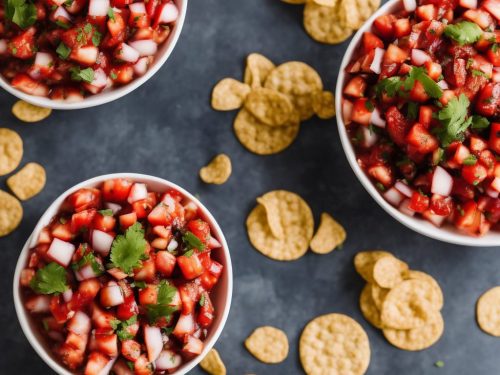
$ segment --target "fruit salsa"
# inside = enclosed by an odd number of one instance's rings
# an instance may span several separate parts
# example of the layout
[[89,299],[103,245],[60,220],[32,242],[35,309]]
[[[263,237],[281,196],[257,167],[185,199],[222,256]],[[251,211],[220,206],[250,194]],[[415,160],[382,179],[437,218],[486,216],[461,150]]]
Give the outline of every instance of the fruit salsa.
[[360,48],[346,68],[348,79],[343,91],[342,115],[357,156],[357,162],[370,178],[387,201],[409,215],[420,215],[438,227],[447,221],[465,233],[476,236],[500,228],[500,38],[500,0],[492,0],[404,0],[401,12],[376,17],[371,31],[363,34]]
[[78,101],[89,95],[96,94],[105,89],[126,84],[145,74],[152,63],[159,47],[169,36],[170,30],[180,14],[174,0],[151,0],[144,2],[126,0],[6,0],[0,10],[0,72],[14,87],[28,94],[50,98],[55,100]]
[[36,246],[31,249],[28,262],[20,277],[25,307],[61,363],[70,370],[88,375],[108,373],[111,369],[117,374],[139,374],[168,373],[176,370],[180,365],[201,353],[216,312],[211,300],[211,292],[221,276],[223,266],[211,257],[211,251],[221,248],[220,242],[212,235],[209,224],[201,217],[197,205],[185,199],[178,191],[172,190],[163,193],[151,192],[145,184],[122,179],[106,180],[100,188],[83,188],[68,196],[59,212],[40,233]]

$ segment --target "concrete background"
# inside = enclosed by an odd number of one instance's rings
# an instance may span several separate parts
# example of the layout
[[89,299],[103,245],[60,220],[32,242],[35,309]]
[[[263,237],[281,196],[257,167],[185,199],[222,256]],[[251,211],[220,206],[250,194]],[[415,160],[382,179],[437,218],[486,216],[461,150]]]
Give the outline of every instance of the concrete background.
[[[500,374],[500,339],[485,335],[475,324],[475,303],[481,293],[500,282],[498,249],[478,249],[454,246],[428,239],[405,228],[382,211],[359,184],[344,157],[334,121],[312,120],[304,123],[296,142],[282,154],[265,157],[253,155],[242,147],[232,133],[233,113],[214,112],[208,104],[212,85],[223,77],[242,78],[244,57],[251,52],[261,52],[277,63],[292,60],[304,61],[316,68],[323,78],[326,88],[333,90],[341,58],[348,42],[335,46],[324,46],[312,41],[302,29],[302,7],[285,4],[277,0],[191,0],[185,29],[171,58],[153,79],[125,98],[97,108],[70,112],[57,112],[42,123],[31,125],[20,123],[9,112],[16,98],[0,93],[0,125],[14,129],[22,135],[25,148],[23,164],[34,160],[45,166],[48,176],[47,186],[40,195],[24,203],[25,215],[20,228],[8,237],[0,239],[0,249],[3,262],[0,278],[0,374],[43,374],[51,372],[32,349],[19,327],[13,305],[11,288],[14,269],[19,251],[42,213],[59,194],[76,183],[100,174],[129,171],[155,175],[174,181],[199,196],[221,224],[231,248],[235,278],[233,304],[225,330],[216,346],[227,366],[229,374],[301,374],[298,357],[298,339],[304,324],[318,315],[331,312],[347,313],[362,324],[370,338],[372,356],[368,374]],[[358,250],[386,248],[409,263],[412,268],[428,272],[440,282],[445,296],[444,314],[446,329],[440,341],[428,350],[416,353],[404,352],[389,345],[382,336],[363,319],[358,308],[358,299],[363,283],[352,267],[352,258]],[[260,194],[279,187],[299,193],[310,203],[317,221],[324,210],[333,214],[347,228],[348,238],[343,248],[325,256],[309,254],[294,262],[282,263],[267,259],[250,246],[244,226],[246,216]],[[277,365],[265,365],[253,358],[243,347],[242,342],[255,327],[272,324],[287,331],[291,350],[286,361]],[[198,179],[198,169],[220,151],[231,155],[234,173],[224,186],[208,186]],[[445,368],[433,367],[437,360],[445,361]],[[5,189],[5,178],[1,177],[0,186]]]

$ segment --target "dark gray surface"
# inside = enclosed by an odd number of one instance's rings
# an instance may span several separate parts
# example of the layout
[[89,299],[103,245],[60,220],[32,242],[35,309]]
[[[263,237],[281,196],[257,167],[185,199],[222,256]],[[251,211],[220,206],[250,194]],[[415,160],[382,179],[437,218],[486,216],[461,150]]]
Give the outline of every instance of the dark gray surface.
[[[14,310],[11,289],[13,272],[19,251],[43,211],[62,192],[78,182],[100,174],[129,171],[156,175],[173,181],[199,195],[223,228],[231,249],[235,277],[233,303],[228,322],[217,346],[230,374],[301,374],[298,356],[298,339],[303,326],[317,315],[332,312],[346,313],[358,320],[368,332],[372,350],[369,374],[498,374],[500,370],[500,341],[483,333],[476,326],[474,314],[475,302],[481,293],[500,282],[498,249],[477,249],[453,246],[428,239],[405,228],[382,211],[359,184],[344,157],[334,121],[312,120],[304,124],[295,143],[283,153],[267,157],[256,156],[243,149],[232,134],[231,125],[234,113],[214,112],[209,106],[209,94],[214,83],[227,75],[241,79],[244,57],[252,51],[262,52],[278,63],[294,59],[308,62],[320,72],[326,87],[333,90],[340,60],[347,43],[336,46],[319,45],[307,37],[301,26],[301,7],[284,4],[277,0],[191,0],[185,29],[171,58],[152,80],[125,98],[101,107],[73,112],[58,112],[42,123],[34,125],[21,124],[9,113],[14,98],[2,92],[0,111],[1,125],[15,129],[24,138],[25,152],[23,162],[36,161],[44,165],[48,175],[47,187],[40,195],[24,204],[25,216],[20,228],[7,238],[0,239],[0,249],[3,261],[0,298],[0,374],[31,374],[50,373],[49,369],[34,352],[20,329]],[[360,315],[357,301],[363,284],[351,265],[356,251],[378,247],[391,250],[414,268],[428,272],[440,282],[446,298],[444,310],[446,328],[443,338],[431,349],[418,353],[404,352],[389,345]],[[281,187],[297,192],[309,202],[317,220],[322,211],[329,211],[346,226],[348,239],[343,249],[324,256],[309,254],[294,262],[282,263],[269,260],[251,248],[246,236],[244,221],[258,194]],[[242,343],[252,329],[261,325],[273,325],[286,330],[290,341],[290,353],[285,363],[270,366],[259,363],[244,348]],[[229,154],[233,162],[233,175],[224,186],[206,186],[196,177],[200,167],[219,151]],[[442,359],[446,366],[438,370],[433,364]]]

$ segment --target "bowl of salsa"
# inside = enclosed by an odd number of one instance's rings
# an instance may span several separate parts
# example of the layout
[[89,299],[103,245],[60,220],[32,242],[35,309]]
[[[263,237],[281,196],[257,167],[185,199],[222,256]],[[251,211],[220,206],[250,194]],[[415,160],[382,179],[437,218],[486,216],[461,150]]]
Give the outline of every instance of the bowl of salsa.
[[500,242],[500,41],[500,2],[496,0],[391,0],[379,9],[354,36],[342,61],[336,89],[337,122],[342,144],[349,162],[359,180],[380,206],[400,222],[421,234],[450,243],[473,246],[498,246]]
[[95,106],[115,100],[133,91],[154,75],[166,61],[174,49],[182,29],[187,8],[187,0],[150,0],[146,2],[135,0],[6,0],[0,14],[0,86],[10,93],[32,104],[55,109],[77,109]]
[[228,316],[232,292],[232,269],[228,246],[219,225],[199,200],[177,185],[157,177],[125,173],[95,177],[71,188],[54,201],[41,218],[21,252],[14,276],[14,299],[16,311],[23,331],[34,349],[53,370],[60,374],[160,374],[164,373],[185,374],[205,356],[219,337]]

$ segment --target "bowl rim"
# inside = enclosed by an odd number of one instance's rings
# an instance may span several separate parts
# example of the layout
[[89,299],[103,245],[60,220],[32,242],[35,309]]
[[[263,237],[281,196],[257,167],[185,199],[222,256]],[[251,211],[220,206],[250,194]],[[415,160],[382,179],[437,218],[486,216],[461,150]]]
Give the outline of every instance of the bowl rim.
[[86,180],[75,185],[66,190],[53,201],[41,216],[19,255],[14,274],[13,285],[13,292],[14,304],[18,320],[25,335],[31,346],[47,365],[58,374],[69,375],[74,375],[50,356],[44,345],[35,335],[34,330],[30,328],[28,313],[25,309],[21,299],[20,286],[20,275],[26,264],[29,250],[37,241],[37,235],[59,209],[64,200],[71,194],[81,188],[95,185],[109,179],[118,178],[125,178],[146,183],[151,182],[163,185],[164,187],[176,189],[186,198],[195,203],[209,223],[221,243],[227,277],[227,293],[225,297],[225,303],[219,324],[214,329],[212,336],[204,342],[203,351],[197,356],[184,364],[171,375],[184,375],[194,368],[208,353],[216,343],[227,321],[232,301],[233,285],[233,275],[231,258],[229,248],[223,232],[218,223],[207,208],[194,196],[186,190],[173,182],[162,178],[144,174],[123,172],[125,173],[115,173],[97,176]]
[[434,239],[453,244],[467,246],[479,247],[500,246],[500,234],[490,232],[482,237],[469,236],[460,232],[449,226],[438,228],[432,224],[422,219],[408,216],[389,204],[377,190],[365,173],[357,163],[354,149],[348,136],[342,116],[342,111],[343,89],[347,75],[345,70],[361,40],[363,33],[370,30],[375,19],[381,15],[392,13],[403,7],[401,0],[389,0],[372,15],[355,34],[349,44],[342,58],[337,79],[335,94],[336,112],[337,127],[345,155],[351,167],[358,179],[365,189],[379,205],[390,215],[402,224],[420,234]]
[[86,97],[82,100],[77,102],[56,101],[49,98],[31,95],[23,92],[15,88],[0,74],[0,87],[19,99],[23,100],[34,105],[57,110],[73,110],[93,107],[105,104],[118,99],[130,93],[148,81],[164,64],[170,56],[174,49],[177,43],[183,28],[187,12],[188,0],[173,0],[178,7],[180,3],[179,15],[171,34],[168,39],[164,44],[165,50],[160,54],[158,50],[152,66],[144,75],[135,79],[126,85]]

